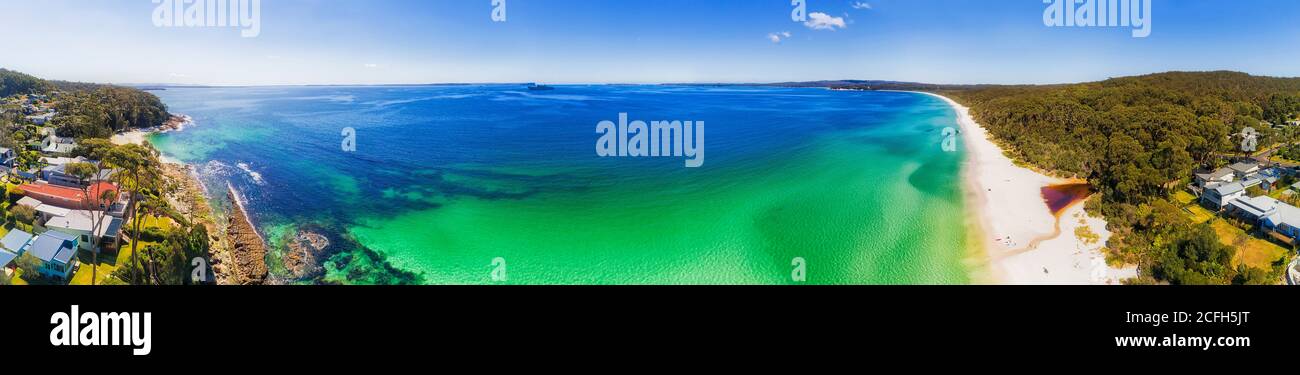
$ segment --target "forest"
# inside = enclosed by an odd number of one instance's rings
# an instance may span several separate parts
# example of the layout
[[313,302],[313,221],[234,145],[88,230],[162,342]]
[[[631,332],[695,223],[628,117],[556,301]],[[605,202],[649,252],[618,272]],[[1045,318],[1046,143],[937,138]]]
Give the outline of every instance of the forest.
[[1058,176],[1084,178],[1098,194],[1087,203],[1090,211],[1105,216],[1114,235],[1108,244],[1113,259],[1138,264],[1143,277],[1133,282],[1187,284],[1243,284],[1272,283],[1280,268],[1267,270],[1231,264],[1232,248],[1221,243],[1208,224],[1193,224],[1172,197],[1190,183],[1193,171],[1221,167],[1234,157],[1252,154],[1242,150],[1243,130],[1248,127],[1257,131],[1259,149],[1296,142],[1296,130],[1286,125],[1300,112],[1300,79],[1263,77],[1234,72],[1172,72],[1078,84],[1042,86],[934,86],[927,89],[949,96],[970,107],[975,118],[1012,157]]
[[152,94],[138,89],[119,86],[60,81],[47,81],[22,73],[0,69],[0,98],[33,94],[47,96],[57,112],[50,123],[60,135],[81,138],[107,138],[116,132],[132,128],[141,128],[155,126],[164,122],[171,116],[160,99]]

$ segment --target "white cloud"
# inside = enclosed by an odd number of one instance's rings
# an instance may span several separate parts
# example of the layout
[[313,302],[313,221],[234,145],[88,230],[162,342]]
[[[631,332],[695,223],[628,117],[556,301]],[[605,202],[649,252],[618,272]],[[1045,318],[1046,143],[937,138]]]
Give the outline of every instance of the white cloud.
[[862,1],[857,1],[850,5],[853,9],[868,10],[872,9],[872,7],[869,3]]
[[804,22],[805,26],[811,29],[818,30],[835,30],[837,27],[841,29],[846,28],[846,23],[842,17],[833,17],[825,13],[818,12],[808,13],[808,21]]
[[786,31],[785,32],[773,33],[768,33],[767,38],[773,43],[780,43],[784,39],[789,39],[792,35],[790,32]]
[[373,68],[377,68],[380,66],[377,64],[371,63],[364,64],[365,69],[366,68],[375,69]]

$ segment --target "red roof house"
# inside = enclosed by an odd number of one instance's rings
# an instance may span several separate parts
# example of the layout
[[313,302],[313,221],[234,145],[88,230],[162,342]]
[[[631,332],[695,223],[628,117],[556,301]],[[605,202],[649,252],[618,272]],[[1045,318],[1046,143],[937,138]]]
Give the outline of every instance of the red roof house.
[[99,204],[91,204],[92,200],[86,198],[82,189],[48,184],[24,184],[19,187],[25,195],[48,205],[75,210],[104,210],[113,204],[112,200],[103,199],[103,193],[109,191],[118,192],[118,187],[108,182],[98,182],[90,187],[89,192]]

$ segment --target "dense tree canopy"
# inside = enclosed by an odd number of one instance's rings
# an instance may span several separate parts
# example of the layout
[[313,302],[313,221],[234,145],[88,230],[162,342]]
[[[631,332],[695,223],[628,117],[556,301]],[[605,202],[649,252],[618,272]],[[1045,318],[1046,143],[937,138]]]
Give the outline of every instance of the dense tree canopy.
[[0,68],[0,98],[16,95],[36,93],[44,93],[49,91],[51,86],[48,82],[29,75]]
[[55,108],[59,111],[53,122],[60,134],[67,136],[105,138],[116,132],[128,129],[148,127],[159,125],[166,121],[170,116],[161,101],[152,94],[136,89],[112,86],[105,86],[89,91],[79,91],[61,95]]
[[[165,122],[170,116],[161,100],[152,94],[138,89],[118,86],[58,81],[48,81],[17,72],[0,69],[0,98],[21,95],[37,94],[51,96],[49,100],[57,112],[50,125],[54,126],[60,135],[81,138],[106,138],[116,132],[128,129],[156,126]],[[18,116],[17,110],[7,115]],[[16,116],[7,122],[16,122]]]
[[[1222,166],[1230,156],[1247,154],[1241,150],[1242,131],[1248,126],[1258,132],[1260,150],[1273,144],[1295,142],[1296,130],[1283,126],[1300,112],[1300,79],[1261,77],[1232,72],[1174,72],[1070,85],[1034,86],[935,86],[928,90],[942,92],[972,107],[972,114],[1013,157],[1060,176],[1087,178],[1101,198],[1090,207],[1106,216],[1115,235],[1108,244],[1127,260],[1141,263],[1147,274],[1165,282],[1180,284],[1227,283],[1254,283],[1264,279],[1262,270],[1230,265],[1232,249],[1219,243],[1214,232],[1204,225],[1191,225],[1169,197],[1188,183],[1194,170]],[[1300,154],[1284,147],[1285,157]]]

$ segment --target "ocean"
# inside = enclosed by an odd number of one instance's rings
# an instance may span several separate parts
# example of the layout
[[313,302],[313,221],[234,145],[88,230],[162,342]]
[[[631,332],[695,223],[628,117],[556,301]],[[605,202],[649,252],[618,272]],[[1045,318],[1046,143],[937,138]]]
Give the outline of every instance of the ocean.
[[[800,88],[624,85],[558,86],[552,91],[531,91],[520,85],[436,85],[432,86],[173,88],[156,92],[174,113],[192,116],[193,124],[181,130],[149,137],[165,156],[193,165],[222,209],[226,182],[244,194],[250,216],[273,248],[267,258],[274,276],[292,283],[392,284],[969,284],[973,265],[961,185],[962,153],[942,150],[943,128],[956,128],[955,112],[939,99],[912,93],[836,91]],[[704,165],[687,169],[680,157],[629,158],[597,156],[597,123],[618,120],[622,112],[631,120],[705,121]],[[287,241],[301,230],[322,232],[332,240],[317,274],[304,277],[286,270],[281,260]],[[345,136],[355,134],[355,151],[345,150]]]

